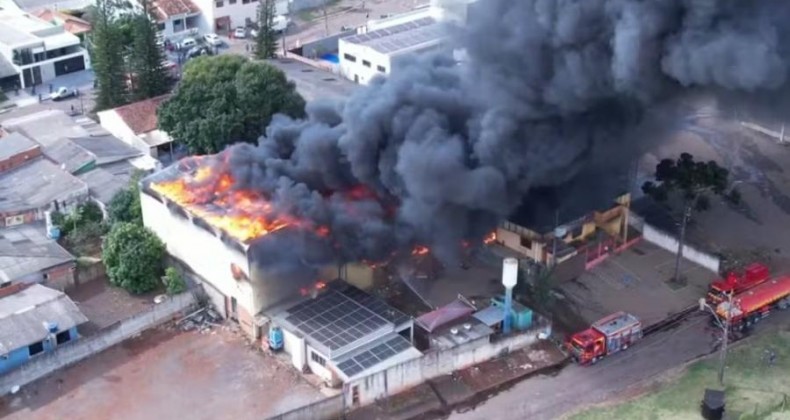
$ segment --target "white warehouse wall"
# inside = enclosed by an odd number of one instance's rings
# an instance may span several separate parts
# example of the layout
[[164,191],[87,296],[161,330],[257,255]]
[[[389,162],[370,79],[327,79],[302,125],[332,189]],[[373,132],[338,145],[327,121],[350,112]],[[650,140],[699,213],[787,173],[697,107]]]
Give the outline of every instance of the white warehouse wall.
[[230,267],[233,262],[249,276],[249,269],[246,255],[227,246],[218,238],[187,220],[179,216],[171,214],[168,208],[162,203],[145,193],[141,191],[141,203],[144,225],[153,231],[166,245],[169,254],[185,263],[200,276],[226,296],[236,298],[238,306],[244,308],[248,313],[253,315],[258,313],[260,309],[256,305],[254,289],[249,281],[238,281],[233,278]]
[[[348,42],[343,39],[339,39],[339,50],[338,54],[339,58],[341,75],[354,82],[365,85],[369,83],[376,75],[384,74],[385,75],[390,73],[391,64],[389,55],[382,54],[369,47]],[[356,61],[351,61],[348,56],[354,57]],[[378,66],[383,67],[383,72],[378,70]],[[366,62],[370,63],[370,66],[365,66]]]

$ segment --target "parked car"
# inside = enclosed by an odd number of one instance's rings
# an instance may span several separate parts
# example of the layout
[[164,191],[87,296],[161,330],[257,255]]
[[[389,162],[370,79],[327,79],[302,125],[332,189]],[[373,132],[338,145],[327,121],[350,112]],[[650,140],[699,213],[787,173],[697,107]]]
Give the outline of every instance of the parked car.
[[246,38],[246,29],[243,27],[237,27],[234,32],[234,38],[242,39]]
[[215,34],[213,33],[209,33],[204,35],[204,39],[207,44],[213,46],[218,46],[222,44],[222,43],[221,39]]
[[186,54],[186,59],[188,60],[199,56],[208,55],[212,55],[211,49],[209,47],[205,46],[198,46],[191,48]]
[[60,87],[49,96],[54,101],[58,101],[72,97],[77,96],[77,92],[75,88]]
[[185,38],[178,44],[180,50],[181,49],[185,49],[192,48],[196,46],[197,46],[197,42],[194,38],[189,37]]

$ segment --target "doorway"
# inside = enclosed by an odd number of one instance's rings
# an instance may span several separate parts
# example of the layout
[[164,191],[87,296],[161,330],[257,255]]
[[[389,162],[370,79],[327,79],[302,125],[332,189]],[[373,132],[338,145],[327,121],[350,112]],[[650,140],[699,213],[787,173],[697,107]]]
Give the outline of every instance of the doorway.
[[235,321],[238,321],[237,310],[238,310],[237,305],[237,301],[235,297],[231,297],[231,299],[230,318]]

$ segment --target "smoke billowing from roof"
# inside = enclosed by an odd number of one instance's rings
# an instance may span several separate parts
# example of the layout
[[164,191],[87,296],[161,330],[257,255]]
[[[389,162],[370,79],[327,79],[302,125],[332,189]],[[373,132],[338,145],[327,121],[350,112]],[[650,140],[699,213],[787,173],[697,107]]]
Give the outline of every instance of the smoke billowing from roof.
[[[454,40],[467,51],[468,61],[461,65],[439,54],[406,59],[389,78],[373,81],[343,104],[326,102],[308,104],[306,121],[276,116],[258,146],[243,144],[229,148],[231,169],[238,188],[262,190],[280,210],[330,227],[333,252],[344,260],[376,260],[418,243],[430,246],[439,257],[451,262],[463,240],[479,240],[515,210],[532,191],[556,188],[579,182],[606,183],[610,168],[638,153],[646,138],[654,138],[670,102],[692,89],[768,98],[787,87],[787,2],[778,0],[480,0],[465,29],[455,28]],[[269,245],[277,259],[267,258],[269,265],[282,260],[303,261],[302,250]],[[362,185],[375,194],[349,199],[349,192]],[[584,200],[584,188],[578,189],[573,199]]]

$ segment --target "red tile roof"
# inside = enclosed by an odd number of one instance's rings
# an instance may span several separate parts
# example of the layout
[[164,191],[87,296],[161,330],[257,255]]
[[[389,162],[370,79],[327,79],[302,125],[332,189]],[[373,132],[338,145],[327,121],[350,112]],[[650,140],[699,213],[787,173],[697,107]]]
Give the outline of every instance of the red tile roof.
[[77,35],[78,34],[90,32],[91,28],[91,24],[84,20],[68,14],[59,11],[48,9],[42,9],[33,12],[34,15],[48,22],[55,22],[62,23],[67,32]]
[[200,13],[200,9],[190,0],[154,0],[151,5],[151,9],[158,22],[161,22],[173,17],[186,14],[191,14]]
[[141,134],[151,132],[157,128],[157,116],[156,112],[159,105],[170,97],[170,94],[164,95],[133,103],[116,108],[114,110],[128,126],[132,129],[135,134]]

